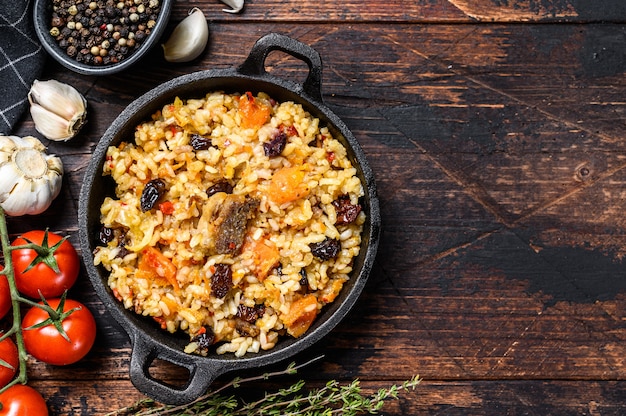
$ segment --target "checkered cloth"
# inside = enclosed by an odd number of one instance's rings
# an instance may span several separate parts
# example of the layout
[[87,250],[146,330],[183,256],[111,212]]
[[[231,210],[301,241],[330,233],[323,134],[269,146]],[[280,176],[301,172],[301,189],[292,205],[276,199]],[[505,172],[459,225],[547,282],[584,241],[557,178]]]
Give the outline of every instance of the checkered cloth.
[[41,74],[46,55],[34,31],[32,20],[32,0],[0,0],[0,134],[9,134],[23,113],[28,107],[27,94],[33,81]]

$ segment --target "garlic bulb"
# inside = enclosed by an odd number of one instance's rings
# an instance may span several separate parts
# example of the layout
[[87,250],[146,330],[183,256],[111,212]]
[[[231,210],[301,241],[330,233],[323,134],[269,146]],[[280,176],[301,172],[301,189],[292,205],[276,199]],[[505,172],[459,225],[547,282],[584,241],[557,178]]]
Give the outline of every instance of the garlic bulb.
[[198,57],[204,50],[208,42],[209,30],[205,16],[199,8],[195,7],[189,11],[189,15],[177,25],[166,43],[162,45],[164,52],[165,59],[169,62],[188,62]]
[[230,9],[222,9],[223,12],[232,13],[236,13],[240,12],[243,8],[244,4],[244,0],[220,0],[224,3],[230,6],[232,8]]
[[34,122],[36,130],[48,139],[56,141],[65,141],[75,136],[86,121],[86,109],[87,103],[84,97],[73,87],[55,80],[41,81],[35,80],[28,94],[28,99],[30,103],[30,112]]
[[27,214],[35,215],[45,211],[59,194],[62,185],[63,167],[61,159],[53,155],[46,154],[46,148],[37,138],[30,136],[22,137],[0,135],[0,205],[9,216],[19,216]]

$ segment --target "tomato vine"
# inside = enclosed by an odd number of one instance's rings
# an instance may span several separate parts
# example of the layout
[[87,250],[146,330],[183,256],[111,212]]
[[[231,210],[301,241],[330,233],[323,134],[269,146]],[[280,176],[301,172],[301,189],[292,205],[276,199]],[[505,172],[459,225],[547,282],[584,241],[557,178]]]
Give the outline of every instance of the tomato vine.
[[[68,313],[63,311],[63,308],[53,309],[45,300],[42,295],[42,302],[36,302],[26,297],[22,296],[17,287],[12,257],[11,253],[16,250],[31,249],[37,252],[41,252],[41,246],[31,242],[12,246],[9,237],[5,211],[0,206],[0,243],[4,260],[4,268],[0,271],[0,275],[4,275],[7,280],[11,299],[12,319],[12,323],[9,329],[5,333],[0,336],[0,341],[10,337],[13,337],[18,350],[19,364],[15,377],[6,385],[0,389],[0,394],[16,384],[24,384],[28,383],[27,368],[28,355],[22,330],[22,314],[20,308],[20,303],[33,307],[39,308],[46,312],[54,324],[58,328],[58,323],[67,317]],[[64,301],[67,291],[62,295]],[[65,334],[60,331],[61,335]]]

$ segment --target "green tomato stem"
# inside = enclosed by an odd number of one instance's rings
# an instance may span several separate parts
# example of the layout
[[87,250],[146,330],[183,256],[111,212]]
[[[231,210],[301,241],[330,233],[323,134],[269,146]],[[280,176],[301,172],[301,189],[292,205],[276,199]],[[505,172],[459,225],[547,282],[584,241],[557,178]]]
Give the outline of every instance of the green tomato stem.
[[19,363],[19,368],[16,377],[6,386],[0,390],[2,392],[14,385],[19,383],[26,384],[28,380],[27,375],[27,361],[28,357],[23,338],[21,326],[21,318],[20,303],[23,302],[28,304],[32,301],[25,299],[19,294],[15,281],[11,252],[11,248],[7,226],[6,218],[4,210],[0,206],[0,239],[4,260],[4,268],[1,273],[7,277],[11,297],[13,318],[12,326],[3,337],[7,337],[11,335],[15,335],[15,342],[18,349]]
[[[0,205],[0,242],[4,259],[4,268],[0,274],[6,276],[10,292],[12,307],[12,324],[8,331],[0,337],[0,341],[10,336],[14,336],[16,345],[18,349],[19,364],[19,368],[16,375],[13,380],[4,387],[0,389],[0,393],[17,384],[27,384],[28,380],[27,373],[27,365],[28,355],[25,347],[22,330],[22,319],[20,307],[21,303],[33,307],[37,307],[47,312],[51,320],[58,328],[65,317],[69,316],[73,311],[63,312],[62,308],[58,311],[49,306],[43,297],[41,303],[24,297],[20,294],[17,288],[11,254],[13,250],[30,249],[35,250],[39,256],[46,256],[53,252],[65,239],[52,247],[48,247],[47,240],[47,233],[43,245],[46,247],[30,242],[22,245],[12,246],[9,240],[9,236],[5,212]],[[58,331],[67,338],[67,336],[62,329]]]

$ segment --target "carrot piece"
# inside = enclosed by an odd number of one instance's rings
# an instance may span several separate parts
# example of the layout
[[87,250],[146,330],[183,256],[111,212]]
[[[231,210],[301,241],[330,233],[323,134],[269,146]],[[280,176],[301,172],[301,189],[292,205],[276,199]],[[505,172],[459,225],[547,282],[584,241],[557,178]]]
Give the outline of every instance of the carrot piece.
[[319,300],[323,303],[332,303],[341,291],[344,284],[344,280],[338,279],[333,279],[325,289],[321,291]]
[[242,252],[246,252],[250,253],[253,261],[254,273],[261,282],[266,278],[279,261],[280,257],[280,254],[278,250],[269,240],[262,238],[258,240],[254,240],[247,237],[242,248]]
[[153,247],[146,247],[140,254],[138,264],[138,275],[153,281],[158,281],[161,279],[165,279],[165,281],[173,286],[176,290],[180,289],[176,276],[177,270],[176,266],[162,253],[157,249]]
[[293,337],[298,338],[306,332],[313,322],[317,315],[317,299],[312,293],[294,301],[291,305],[288,313],[281,316],[283,322],[287,328],[287,332]]
[[274,202],[280,205],[305,197],[309,194],[310,190],[304,182],[306,166],[304,165],[293,165],[295,166],[281,168],[275,172],[270,181],[269,189],[270,197]]
[[239,111],[242,117],[242,121],[241,123],[243,128],[259,128],[269,121],[270,117],[270,107],[256,99],[251,92],[248,92],[239,98]]
[[174,212],[174,206],[172,202],[170,201],[164,201],[164,202],[158,204],[159,209],[163,214],[170,215]]

